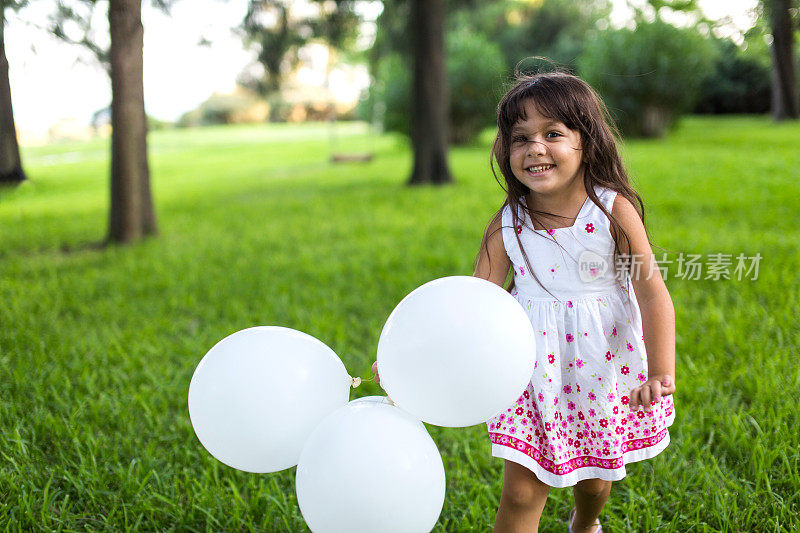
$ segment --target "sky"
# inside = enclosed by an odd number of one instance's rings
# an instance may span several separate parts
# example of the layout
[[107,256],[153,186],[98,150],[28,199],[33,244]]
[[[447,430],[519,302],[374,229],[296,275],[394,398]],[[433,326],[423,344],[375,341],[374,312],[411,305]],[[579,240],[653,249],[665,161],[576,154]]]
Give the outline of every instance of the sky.
[[[230,92],[234,88],[237,77],[247,66],[255,63],[255,53],[244,49],[242,39],[230,30],[242,22],[246,9],[247,0],[179,0],[172,6],[171,17],[151,7],[147,0],[143,3],[144,47],[144,82],[146,110],[150,116],[173,122],[185,112],[195,108],[214,92]],[[41,137],[54,122],[72,119],[79,124],[88,124],[94,112],[111,102],[110,80],[91,54],[80,47],[67,45],[26,21],[43,20],[52,8],[52,2],[33,2],[20,18],[11,14],[6,26],[5,41],[15,119],[21,139]],[[746,29],[752,23],[748,11],[756,5],[757,0],[700,0],[700,6],[709,18],[716,19],[731,15],[733,25]],[[95,18],[98,38],[107,35],[106,2],[101,2]],[[612,20],[615,25],[623,25],[629,16],[625,0],[614,0],[615,5]],[[371,16],[376,17],[381,7],[374,2],[364,2],[372,5]],[[211,41],[211,46],[199,45],[201,40]],[[367,78],[362,75],[360,84],[367,84]],[[359,88],[348,87],[357,93]],[[301,5],[308,0],[297,0]]]

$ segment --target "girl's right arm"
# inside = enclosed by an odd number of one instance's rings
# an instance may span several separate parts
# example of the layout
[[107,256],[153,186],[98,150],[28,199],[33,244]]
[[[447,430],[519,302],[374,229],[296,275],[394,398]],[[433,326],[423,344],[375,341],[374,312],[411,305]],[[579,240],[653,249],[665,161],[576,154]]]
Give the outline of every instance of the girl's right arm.
[[503,243],[502,234],[502,212],[500,211],[494,217],[488,226],[481,242],[473,276],[488,280],[502,287],[506,281],[511,265],[511,261],[508,256]]

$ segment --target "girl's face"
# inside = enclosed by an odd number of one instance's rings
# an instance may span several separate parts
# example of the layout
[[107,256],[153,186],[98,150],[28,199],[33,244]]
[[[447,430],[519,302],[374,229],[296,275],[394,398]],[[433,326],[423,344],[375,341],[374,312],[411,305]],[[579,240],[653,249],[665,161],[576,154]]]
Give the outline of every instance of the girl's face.
[[533,192],[546,196],[558,196],[572,191],[574,187],[583,187],[583,155],[579,131],[568,129],[564,124],[540,114],[533,102],[529,100],[525,102],[526,120],[519,119],[512,129],[510,149],[510,166],[516,178]]

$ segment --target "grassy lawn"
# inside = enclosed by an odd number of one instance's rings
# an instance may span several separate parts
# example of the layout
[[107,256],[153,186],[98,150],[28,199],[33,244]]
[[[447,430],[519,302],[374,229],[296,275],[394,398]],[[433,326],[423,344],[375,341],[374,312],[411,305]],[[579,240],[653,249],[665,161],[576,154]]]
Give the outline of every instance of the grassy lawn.
[[[385,318],[404,295],[429,279],[470,272],[483,227],[504,197],[488,170],[489,136],[475,146],[452,150],[450,161],[457,183],[446,187],[404,187],[412,163],[406,142],[393,136],[370,136],[356,124],[336,128],[336,147],[375,151],[373,163],[330,164],[331,131],[326,125],[283,125],[154,132],[150,137],[152,179],[161,235],[132,247],[101,249],[92,245],[104,237],[107,219],[109,161],[105,141],[27,149],[22,154],[31,182],[0,196],[0,530],[306,531],[294,494],[294,469],[271,475],[246,474],[221,465],[201,447],[190,426],[186,405],[189,380],[202,355],[220,338],[251,325],[283,325],[312,334],[337,351],[351,375],[367,376]],[[677,277],[677,263],[669,266],[667,281],[677,313],[677,415],[669,448],[655,459],[628,467],[629,477],[615,484],[602,518],[605,531],[793,531],[800,527],[800,425],[797,315],[800,310],[800,124],[776,125],[765,118],[688,118],[666,140],[628,142],[624,153],[647,208],[647,224],[654,244],[677,254],[761,254],[758,279],[688,280]],[[502,461],[492,458],[485,425],[462,429],[428,427],[446,462],[447,496],[436,531],[490,530],[497,507],[502,481]],[[541,531],[565,531],[572,492],[553,489],[544,513]],[[376,385],[365,382],[351,397],[381,393]]]

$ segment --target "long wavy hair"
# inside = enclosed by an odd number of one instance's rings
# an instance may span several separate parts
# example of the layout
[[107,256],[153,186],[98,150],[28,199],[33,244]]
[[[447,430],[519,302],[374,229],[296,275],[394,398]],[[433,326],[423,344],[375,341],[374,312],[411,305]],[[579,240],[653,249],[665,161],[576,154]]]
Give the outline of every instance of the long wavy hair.
[[[525,104],[531,101],[543,116],[561,122],[568,128],[579,132],[583,152],[584,184],[588,196],[610,220],[615,246],[614,256],[615,264],[620,265],[618,258],[623,254],[619,243],[626,242],[626,248],[630,253],[630,239],[619,223],[599,200],[594,190],[595,186],[612,189],[630,201],[636,208],[643,223],[645,219],[643,201],[631,185],[617,147],[621,137],[601,98],[588,84],[576,76],[560,71],[531,74],[516,74],[514,84],[501,99],[497,107],[498,132],[490,156],[490,167],[495,178],[506,192],[506,199],[491,221],[501,220],[503,208],[510,206],[513,229],[521,224],[519,213],[527,213],[529,221],[535,221],[542,227],[547,228],[537,215],[544,215],[555,218],[567,218],[552,213],[531,209],[521,200],[531,193],[530,189],[516,178],[510,165],[511,130],[518,121],[527,119]],[[535,274],[518,234],[514,231],[529,272],[543,288],[547,290]],[[504,179],[498,177],[495,167],[495,161]],[[485,234],[482,246],[486,246],[489,235]],[[626,271],[625,262],[620,262]],[[513,280],[508,288],[513,288]]]

